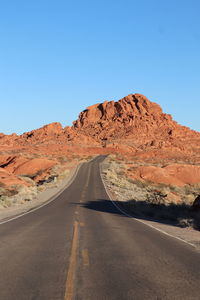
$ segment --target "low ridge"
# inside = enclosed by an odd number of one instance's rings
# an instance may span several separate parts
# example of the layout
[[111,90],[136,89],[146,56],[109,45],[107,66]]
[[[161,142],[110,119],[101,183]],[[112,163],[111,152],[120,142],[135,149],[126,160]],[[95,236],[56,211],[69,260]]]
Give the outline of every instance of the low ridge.
[[63,127],[57,122],[46,125],[41,128],[19,135],[14,134],[8,135],[0,134],[0,182],[4,195],[18,192],[18,185],[29,186],[33,189],[39,189],[41,184],[51,181],[58,177],[64,172],[68,171],[84,159],[86,161],[99,154],[115,154],[118,160],[122,159],[127,166],[124,172],[131,180],[142,181],[151,181],[157,183],[183,186],[187,184],[198,184],[200,176],[199,168],[200,162],[200,133],[179,124],[172,119],[171,115],[164,113],[159,105],[149,100],[141,94],[131,94],[117,101],[107,101],[90,106],[80,113],[78,120],[74,121],[72,126]]
[[199,150],[200,133],[180,125],[172,119],[171,115],[164,113],[159,105],[147,99],[144,95],[138,94],[131,94],[116,102],[114,101],[107,101],[90,106],[80,113],[78,120],[74,121],[73,126],[62,128],[61,123],[52,123],[33,131],[25,133],[20,136],[13,134],[8,136],[0,134],[0,144],[7,145],[22,145],[46,143],[73,144],[99,146],[116,148],[116,144],[125,150],[126,145],[127,152],[131,147],[132,151],[140,149],[157,148],[176,148],[184,152]]

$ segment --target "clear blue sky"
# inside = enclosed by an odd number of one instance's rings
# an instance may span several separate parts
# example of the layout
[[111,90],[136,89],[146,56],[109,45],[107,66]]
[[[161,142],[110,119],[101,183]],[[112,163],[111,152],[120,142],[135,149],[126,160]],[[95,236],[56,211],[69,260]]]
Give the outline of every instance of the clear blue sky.
[[76,119],[80,111],[92,104],[106,100],[117,100],[128,94],[137,92],[146,95],[149,99],[158,103],[180,123],[200,131],[200,0],[194,0],[122,0],[64,0],[36,0],[32,1],[10,0],[0,2],[0,106],[1,110],[0,127],[0,132],[9,133],[15,132],[19,133],[40,127],[54,121],[58,121],[65,125],[71,125],[72,121]]

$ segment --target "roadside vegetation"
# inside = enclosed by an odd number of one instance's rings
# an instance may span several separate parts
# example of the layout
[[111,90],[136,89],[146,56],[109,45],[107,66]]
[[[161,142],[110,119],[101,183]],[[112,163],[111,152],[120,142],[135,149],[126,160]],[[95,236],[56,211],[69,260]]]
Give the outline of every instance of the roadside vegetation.
[[[109,155],[102,164],[102,174],[105,182],[114,200],[130,213],[136,217],[171,224],[182,227],[192,227],[199,230],[200,228],[200,216],[199,211],[194,210],[193,205],[194,201],[199,194],[200,196],[200,184],[179,186],[163,184],[158,184],[148,181],[132,179],[129,175],[133,171],[139,166],[144,165],[145,161],[136,160],[132,161],[125,159],[121,156],[113,155]],[[149,161],[145,164],[149,165]]]
[[[57,188],[61,184],[63,180],[67,180],[69,178],[72,171],[78,164],[83,163],[91,159],[93,156],[86,156],[82,157],[73,153],[73,156],[67,157],[69,156],[62,156],[58,157],[58,164],[49,170],[49,174],[40,180],[36,181],[34,179],[41,175],[42,172],[40,171],[30,175],[31,174],[18,175],[17,178],[21,179],[28,184],[26,186],[22,184],[6,185],[0,181],[0,209],[4,209],[9,207],[23,204],[33,200],[37,200],[37,194],[51,188]],[[37,158],[41,158],[45,156],[38,155]]]

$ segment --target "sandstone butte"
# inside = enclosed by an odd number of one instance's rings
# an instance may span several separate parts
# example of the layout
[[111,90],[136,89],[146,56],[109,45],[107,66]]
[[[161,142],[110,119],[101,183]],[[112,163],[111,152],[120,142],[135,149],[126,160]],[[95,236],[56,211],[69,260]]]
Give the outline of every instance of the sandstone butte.
[[[28,175],[36,181],[50,177],[52,167],[60,164],[60,157],[72,159],[76,156],[82,157],[100,154],[115,153],[119,155],[123,155],[127,160],[132,160],[147,161],[149,165],[136,168],[135,171],[128,175],[136,179],[181,186],[188,184],[200,183],[200,133],[192,130],[186,127],[182,126],[172,119],[171,115],[164,113],[159,105],[150,101],[144,96],[140,94],[131,94],[116,102],[114,101],[107,101],[90,106],[80,113],[78,120],[74,121],[73,125],[63,128],[60,123],[55,123],[49,124],[39,129],[27,132],[19,136],[15,134],[9,135],[0,134],[0,183],[7,186],[14,184],[27,184],[19,175]],[[155,166],[155,163],[164,160],[168,163],[165,167]]]

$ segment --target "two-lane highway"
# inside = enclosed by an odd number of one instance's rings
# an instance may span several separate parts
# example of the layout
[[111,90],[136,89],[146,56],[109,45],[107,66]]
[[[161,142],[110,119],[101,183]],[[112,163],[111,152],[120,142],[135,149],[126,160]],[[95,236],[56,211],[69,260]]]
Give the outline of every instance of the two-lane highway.
[[52,202],[35,211],[0,226],[0,300],[31,300],[36,299],[41,300],[82,299],[86,300],[127,299],[190,299],[200,300],[200,254],[190,246],[173,238],[167,236],[135,220],[121,214],[108,198],[101,179],[99,169],[99,163],[105,158],[101,156],[88,163],[82,165],[73,183]]

